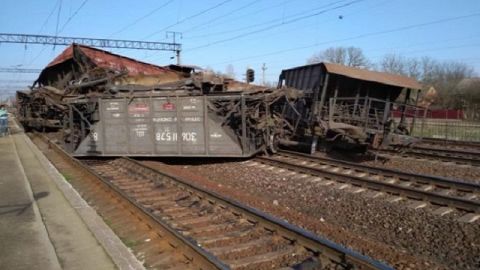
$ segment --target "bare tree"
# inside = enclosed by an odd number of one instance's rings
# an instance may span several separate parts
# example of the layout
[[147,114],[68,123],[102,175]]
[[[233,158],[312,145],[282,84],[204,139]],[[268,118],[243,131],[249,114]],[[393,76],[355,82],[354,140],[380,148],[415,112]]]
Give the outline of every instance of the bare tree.
[[394,54],[389,54],[384,56],[380,63],[380,67],[381,71],[396,74],[403,75],[407,75],[407,59],[404,57],[400,55]]
[[380,67],[381,71],[413,77],[422,83],[425,87],[432,86],[437,90],[438,94],[436,105],[445,108],[461,108],[465,102],[461,99],[458,84],[466,78],[471,78],[474,74],[473,69],[469,66],[463,63],[450,61],[439,62],[429,57],[417,58],[407,58],[403,56],[395,54],[387,54],[380,62]]
[[461,81],[457,86],[457,93],[460,98],[462,106],[465,110],[467,118],[473,120],[480,120],[480,78],[466,78]]
[[332,47],[325,50],[315,54],[310,57],[307,61],[307,63],[312,64],[322,62],[327,62],[340,64],[353,67],[366,68],[372,67],[370,63],[365,56],[360,48],[354,47]]

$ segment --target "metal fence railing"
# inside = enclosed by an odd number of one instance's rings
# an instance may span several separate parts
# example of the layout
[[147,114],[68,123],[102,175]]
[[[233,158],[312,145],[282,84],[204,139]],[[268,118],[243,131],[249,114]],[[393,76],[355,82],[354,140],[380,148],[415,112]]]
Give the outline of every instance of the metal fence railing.
[[471,141],[480,142],[480,122],[467,121],[461,120],[430,119],[426,119],[415,123],[412,135],[424,138],[434,138],[450,140]]

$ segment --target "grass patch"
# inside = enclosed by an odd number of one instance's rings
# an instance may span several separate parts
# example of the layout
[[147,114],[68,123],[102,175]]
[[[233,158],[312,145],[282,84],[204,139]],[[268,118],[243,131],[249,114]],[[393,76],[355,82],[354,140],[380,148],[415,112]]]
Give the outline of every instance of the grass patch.
[[124,238],[120,238],[121,240],[125,245],[126,246],[129,248],[133,248],[137,243],[138,242],[128,239]]
[[65,173],[62,173],[62,175],[67,182],[72,182],[70,181],[74,178],[70,175]]

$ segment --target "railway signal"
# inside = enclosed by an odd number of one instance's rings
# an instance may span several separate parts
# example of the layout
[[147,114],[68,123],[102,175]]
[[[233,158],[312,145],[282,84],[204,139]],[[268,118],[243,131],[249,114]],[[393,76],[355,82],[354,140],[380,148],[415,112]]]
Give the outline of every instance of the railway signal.
[[246,75],[247,83],[253,82],[254,80],[254,70],[250,68],[248,70],[247,68]]

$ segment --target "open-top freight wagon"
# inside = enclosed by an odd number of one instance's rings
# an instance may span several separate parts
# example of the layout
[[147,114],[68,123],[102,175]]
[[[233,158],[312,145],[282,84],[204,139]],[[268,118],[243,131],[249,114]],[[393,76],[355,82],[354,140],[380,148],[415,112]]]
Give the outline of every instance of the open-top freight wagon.
[[[321,145],[327,148],[336,147],[362,152],[370,148],[384,147],[390,145],[407,145],[412,143],[411,130],[422,109],[416,106],[421,87],[415,80],[407,77],[325,63],[304,66],[283,70],[276,89],[246,84],[209,72],[202,71],[195,67],[172,65],[165,67],[156,66],[94,48],[73,44],[51,62],[41,73],[30,92],[17,92],[18,118],[24,127],[46,130],[60,130],[58,140],[62,142],[66,150],[76,156],[163,156],[248,157],[260,152],[268,151],[275,152],[279,146],[293,147],[297,150],[313,152]],[[393,116],[392,111],[401,112],[398,120]]]
[[273,105],[287,97],[282,93],[272,90],[255,92],[237,92],[217,94],[199,95],[154,93],[150,92],[143,95],[102,97],[93,99],[89,98],[71,100],[67,104],[68,110],[64,138],[66,149],[77,156],[163,156],[248,157],[266,149],[282,124],[270,111]]
[[[415,80],[408,77],[381,72],[372,71],[329,63],[320,63],[283,70],[279,78],[279,88],[290,87],[301,90],[304,97],[296,102],[294,107],[285,110],[283,115],[294,123],[294,140],[300,142],[313,141],[312,147],[315,148],[317,137],[320,141],[319,145],[323,145],[328,148],[333,147],[363,152],[370,148],[385,147],[391,145],[405,146],[415,142],[410,135],[414,126],[415,121],[423,117],[423,108],[416,106],[422,86]],[[397,112],[399,120],[394,118],[393,111]]]
[[163,156],[248,157],[273,147],[275,139],[286,133],[284,126],[288,126],[278,114],[278,108],[295,97],[295,91],[290,89],[271,89],[245,84],[207,72],[197,72],[194,67],[180,66],[159,67],[93,48],[74,44],[55,59],[42,71],[33,89],[29,92],[17,92],[19,119],[25,128],[59,129],[58,140],[62,142],[66,150],[76,156]]

